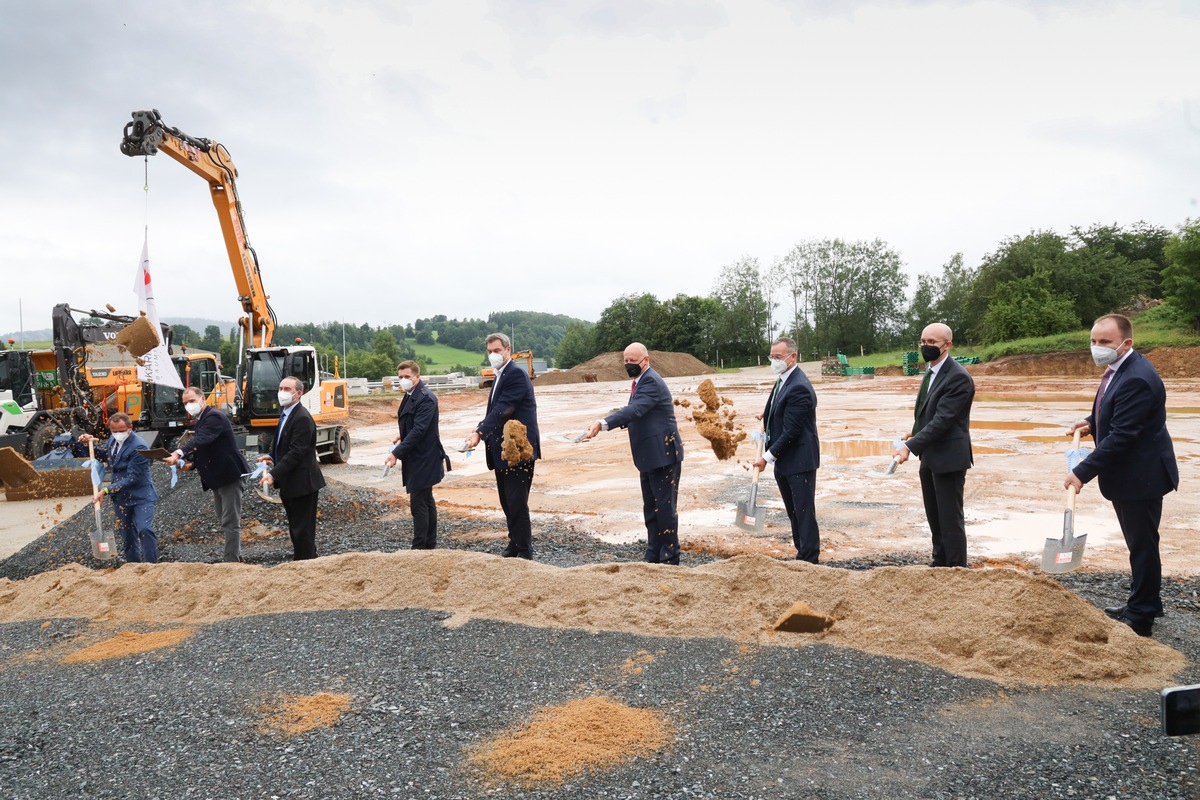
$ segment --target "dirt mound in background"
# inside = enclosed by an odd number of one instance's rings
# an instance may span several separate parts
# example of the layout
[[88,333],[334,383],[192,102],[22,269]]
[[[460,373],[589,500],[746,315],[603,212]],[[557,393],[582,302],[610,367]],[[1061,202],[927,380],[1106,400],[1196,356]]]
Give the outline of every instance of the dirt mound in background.
[[[437,550],[345,554],[265,568],[242,564],[131,564],[106,573],[71,565],[18,582],[0,580],[0,623],[77,617],[118,622],[189,625],[251,615],[317,610],[423,608],[452,612],[447,626],[461,625],[473,618],[494,619],[532,626],[689,637],[722,637],[762,645],[805,646],[814,641],[922,662],[952,673],[1008,685],[1091,685],[1131,688],[1160,688],[1187,664],[1182,654],[1155,640],[1141,637],[1049,578],[1010,571],[884,567],[864,573],[748,555],[688,570],[639,563],[592,565],[567,569],[476,553]],[[769,629],[798,599],[835,621],[821,634],[777,633]]]
[[[1026,354],[1004,357],[990,362],[967,367],[972,373],[988,375],[1039,376],[1050,376],[1100,379],[1103,368],[1096,367],[1087,350],[1045,354]],[[1190,347],[1160,347],[1140,352],[1154,365],[1162,378],[1192,378],[1200,375],[1200,348]]]
[[[627,381],[629,378],[623,367],[623,353],[615,351],[599,355],[566,371],[541,374],[534,380],[538,386],[580,383],[587,381],[586,376],[594,376],[593,381]],[[714,374],[716,370],[689,354],[663,351],[650,351],[650,366],[664,378]]]

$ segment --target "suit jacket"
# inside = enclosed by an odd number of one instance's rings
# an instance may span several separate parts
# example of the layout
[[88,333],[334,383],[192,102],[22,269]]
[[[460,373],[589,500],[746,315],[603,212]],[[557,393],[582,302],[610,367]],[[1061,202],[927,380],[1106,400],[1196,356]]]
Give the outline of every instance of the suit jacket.
[[775,457],[774,468],[784,475],[792,475],[816,470],[820,463],[820,449],[815,416],[817,400],[813,387],[801,368],[796,366],[773,398],[768,396],[763,418],[768,424],[768,449]]
[[970,412],[974,395],[974,384],[967,370],[948,355],[933,380],[924,404],[917,416],[919,431],[905,442],[909,450],[920,458],[922,469],[927,469],[934,473],[958,472],[968,469],[974,464],[969,429]]
[[627,428],[634,463],[639,472],[645,473],[683,461],[684,452],[676,421],[671,395],[665,383],[655,370],[647,368],[638,381],[636,389],[626,406],[604,419],[608,429]]
[[1172,443],[1166,427],[1166,394],[1163,382],[1151,363],[1135,350],[1126,359],[1110,380],[1100,404],[1098,419],[1094,414],[1087,417],[1097,447],[1073,472],[1085,483],[1098,476],[1101,494],[1110,501],[1154,499],[1178,488],[1179,474]]
[[286,422],[278,433],[273,450],[275,455],[270,474],[281,499],[289,499],[314,493],[326,485],[317,460],[316,447],[316,425],[309,411],[303,405],[297,404],[289,413]]
[[423,381],[418,381],[401,402],[397,412],[398,430],[402,441],[390,452],[400,461],[404,486],[410,493],[435,486],[443,479],[448,460],[439,437],[439,400]]
[[504,423],[511,419],[516,419],[526,426],[528,440],[533,449],[532,461],[540,458],[540,435],[537,420],[536,402],[532,382],[527,373],[511,361],[500,372],[488,401],[486,416],[476,428],[486,447],[486,460],[489,469],[514,467],[502,458],[502,439]]
[[[116,506],[126,507],[147,503],[156,502],[159,498],[150,476],[150,461],[136,453],[149,449],[137,433],[133,433],[119,449],[114,459],[108,456],[116,441],[110,438],[105,443],[93,445],[96,459],[108,464],[110,498]],[[76,442],[72,444],[73,454],[83,458],[87,453],[87,446]]]
[[222,488],[251,470],[237,445],[231,422],[224,413],[214,408],[206,406],[194,423],[194,436],[180,448],[183,454],[183,459],[192,462],[201,479],[202,490]]

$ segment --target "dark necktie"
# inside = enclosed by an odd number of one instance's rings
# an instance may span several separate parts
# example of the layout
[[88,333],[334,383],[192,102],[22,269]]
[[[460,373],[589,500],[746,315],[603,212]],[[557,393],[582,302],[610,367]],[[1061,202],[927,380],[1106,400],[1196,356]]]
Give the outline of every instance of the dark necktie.
[[764,423],[764,428],[769,438],[770,426],[770,422],[782,382],[782,377],[779,377],[769,397],[768,407]]
[[631,382],[630,397],[631,397],[635,394],[637,383],[636,379]]
[[927,369],[921,385],[919,391],[914,411],[914,424],[911,432],[913,436],[918,432],[920,425],[920,415],[926,401],[929,387],[933,373],[933,369]]
[[1093,420],[1098,422],[1100,408],[1104,394],[1105,394],[1114,371],[1110,366],[1104,374],[1094,402],[1093,413]]

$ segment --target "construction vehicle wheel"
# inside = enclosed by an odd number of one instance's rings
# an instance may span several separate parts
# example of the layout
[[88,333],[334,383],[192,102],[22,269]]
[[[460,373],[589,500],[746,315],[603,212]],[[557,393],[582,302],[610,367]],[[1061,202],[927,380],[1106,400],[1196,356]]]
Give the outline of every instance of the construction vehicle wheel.
[[348,462],[351,449],[351,442],[349,433],[347,429],[343,427],[338,427],[334,436],[334,446],[332,451],[321,458],[322,463],[332,463],[343,464]]
[[45,419],[34,427],[27,440],[27,456],[31,461],[50,452],[54,449],[53,444],[54,437],[60,433],[62,429],[56,422],[50,419]]
[[490,388],[493,384],[494,380],[484,380],[479,383],[479,389],[485,389]]

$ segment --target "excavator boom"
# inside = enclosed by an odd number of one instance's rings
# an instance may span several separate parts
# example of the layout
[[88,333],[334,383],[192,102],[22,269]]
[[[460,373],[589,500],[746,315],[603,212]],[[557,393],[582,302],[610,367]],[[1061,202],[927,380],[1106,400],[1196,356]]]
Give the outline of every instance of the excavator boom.
[[247,346],[270,347],[277,322],[264,291],[257,256],[246,237],[243,212],[235,181],[238,173],[225,147],[214,141],[190,136],[163,123],[157,109],[149,111],[134,111],[131,122],[126,124],[120,148],[122,153],[130,157],[154,155],[161,151],[207,181],[218,217],[242,306],[246,316],[239,320]]

